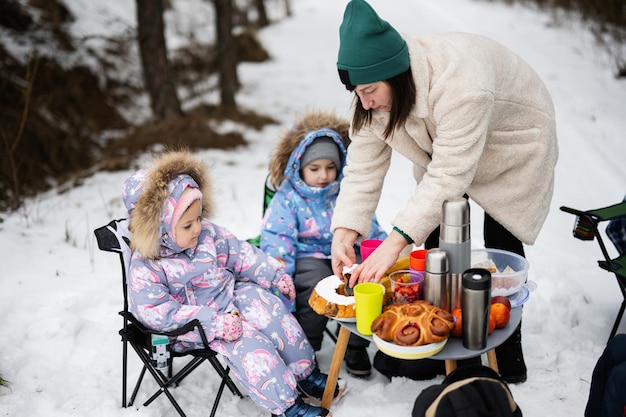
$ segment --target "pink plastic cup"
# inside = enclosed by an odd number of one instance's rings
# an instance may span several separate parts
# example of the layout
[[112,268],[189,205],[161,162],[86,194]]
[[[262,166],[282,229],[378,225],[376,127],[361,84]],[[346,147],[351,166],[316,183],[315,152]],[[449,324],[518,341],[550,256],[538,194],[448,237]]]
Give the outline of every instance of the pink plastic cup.
[[360,252],[362,260],[363,261],[380,245],[383,241],[379,239],[365,239],[367,240],[363,240],[360,244]]

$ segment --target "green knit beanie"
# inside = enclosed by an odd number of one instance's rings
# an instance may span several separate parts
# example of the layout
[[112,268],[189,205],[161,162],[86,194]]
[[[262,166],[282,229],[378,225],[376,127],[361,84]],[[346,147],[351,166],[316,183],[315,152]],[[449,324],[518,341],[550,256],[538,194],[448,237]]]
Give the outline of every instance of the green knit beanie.
[[381,19],[369,4],[363,0],[351,0],[345,10],[342,24],[339,29],[340,43],[337,65],[341,80],[348,89],[353,89],[355,85],[372,83],[389,79],[409,69],[409,55],[406,43],[399,33],[387,22]]

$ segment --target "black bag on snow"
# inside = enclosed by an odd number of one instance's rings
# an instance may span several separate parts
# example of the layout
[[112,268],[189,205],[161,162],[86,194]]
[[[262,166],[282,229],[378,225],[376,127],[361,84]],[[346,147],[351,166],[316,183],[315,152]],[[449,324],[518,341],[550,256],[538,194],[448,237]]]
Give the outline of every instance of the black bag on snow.
[[514,400],[506,382],[493,370],[485,366],[467,366],[458,368],[449,374],[441,384],[428,387],[423,390],[416,399],[412,413],[412,417],[483,417],[489,416],[500,417],[522,417],[522,412]]

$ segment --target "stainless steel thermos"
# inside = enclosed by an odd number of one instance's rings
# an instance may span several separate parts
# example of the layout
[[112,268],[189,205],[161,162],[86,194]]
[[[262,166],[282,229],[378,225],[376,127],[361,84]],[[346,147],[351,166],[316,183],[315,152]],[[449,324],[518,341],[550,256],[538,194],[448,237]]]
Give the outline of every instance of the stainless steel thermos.
[[424,277],[424,299],[445,310],[449,310],[449,294],[447,285],[449,266],[447,254],[444,250],[438,248],[434,248],[429,250],[426,256],[426,261]]
[[486,348],[487,342],[491,296],[491,274],[488,270],[480,268],[470,268],[463,273],[462,278],[462,334],[463,346],[468,349],[478,350]]
[[439,248],[446,252],[449,260],[449,273],[448,286],[450,307],[450,311],[456,308],[462,308],[461,290],[462,288],[462,276],[465,271],[471,267],[470,215],[470,207],[467,199],[461,197],[444,201],[442,208],[442,221],[440,225],[440,229]]

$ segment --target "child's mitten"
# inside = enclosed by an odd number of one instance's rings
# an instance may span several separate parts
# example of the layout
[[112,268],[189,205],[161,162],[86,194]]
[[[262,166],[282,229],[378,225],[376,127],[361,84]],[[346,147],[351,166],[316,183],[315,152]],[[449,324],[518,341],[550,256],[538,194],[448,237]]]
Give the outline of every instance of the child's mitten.
[[243,329],[242,328],[242,322],[241,318],[237,312],[232,312],[234,313],[225,314],[217,316],[216,321],[216,337],[225,341],[226,342],[231,342],[241,337]]
[[276,286],[281,293],[291,300],[294,300],[296,296],[295,292],[295,287],[292,279],[290,275],[285,274],[276,282]]

